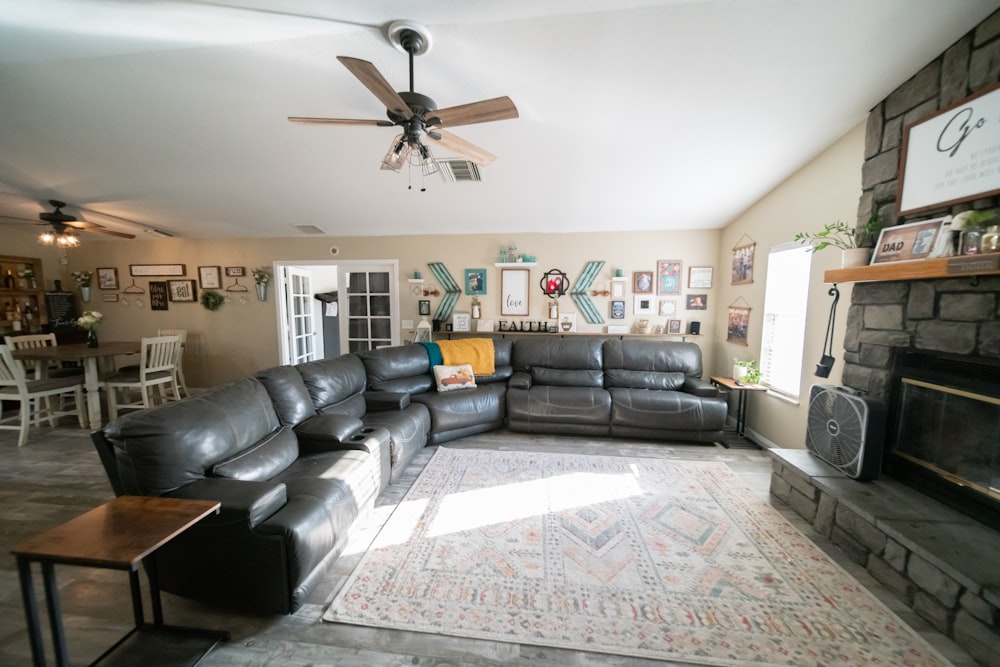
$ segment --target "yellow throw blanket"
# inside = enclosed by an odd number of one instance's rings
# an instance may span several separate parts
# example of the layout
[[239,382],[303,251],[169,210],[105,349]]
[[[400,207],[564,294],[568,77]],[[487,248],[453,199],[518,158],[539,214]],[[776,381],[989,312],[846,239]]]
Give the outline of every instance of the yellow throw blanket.
[[445,365],[471,364],[474,375],[492,375],[495,371],[493,339],[487,338],[469,338],[456,340],[442,340],[437,342]]

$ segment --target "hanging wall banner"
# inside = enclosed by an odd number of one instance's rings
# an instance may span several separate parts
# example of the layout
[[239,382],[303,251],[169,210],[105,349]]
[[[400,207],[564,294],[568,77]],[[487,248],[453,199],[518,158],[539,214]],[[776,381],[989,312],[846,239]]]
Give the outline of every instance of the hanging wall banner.
[[751,308],[729,306],[728,311],[727,342],[745,346],[748,346],[747,335],[748,337],[749,320]]

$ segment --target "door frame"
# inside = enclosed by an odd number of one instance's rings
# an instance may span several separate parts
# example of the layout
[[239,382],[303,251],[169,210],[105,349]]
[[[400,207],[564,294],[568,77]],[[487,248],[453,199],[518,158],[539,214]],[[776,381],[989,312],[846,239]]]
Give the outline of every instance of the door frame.
[[[283,314],[287,281],[284,277],[284,267],[291,266],[308,270],[312,267],[384,266],[390,273],[390,305],[393,310],[392,346],[401,345],[400,338],[399,259],[332,259],[328,260],[310,259],[300,260],[276,260],[272,262],[272,274],[274,278],[275,315],[278,341],[277,364],[288,364],[287,329]],[[338,310],[343,314],[347,309],[346,289],[338,288]],[[316,327],[321,327],[322,323],[318,319],[321,315],[320,302],[316,301],[312,310]],[[348,342],[342,339],[340,353],[345,354],[343,348]]]

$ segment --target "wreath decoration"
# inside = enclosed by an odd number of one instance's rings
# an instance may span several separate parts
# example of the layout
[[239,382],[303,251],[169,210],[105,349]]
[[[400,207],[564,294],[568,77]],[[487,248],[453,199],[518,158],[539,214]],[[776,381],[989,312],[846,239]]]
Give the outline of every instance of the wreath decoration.
[[215,311],[219,309],[225,301],[225,297],[218,293],[212,290],[202,290],[200,301],[205,308],[211,311]]

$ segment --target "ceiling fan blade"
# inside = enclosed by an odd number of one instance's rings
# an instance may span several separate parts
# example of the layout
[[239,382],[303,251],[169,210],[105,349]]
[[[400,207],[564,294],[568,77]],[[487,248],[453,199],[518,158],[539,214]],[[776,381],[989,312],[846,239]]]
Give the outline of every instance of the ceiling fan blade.
[[436,118],[441,121],[434,126],[448,127],[493,121],[518,118],[519,114],[516,107],[509,97],[504,96],[487,100],[441,109],[428,113],[429,119]]
[[457,136],[440,129],[436,129],[433,133],[440,136],[436,140],[433,135],[427,134],[428,137],[437,144],[442,146],[446,149],[477,164],[484,166],[491,164],[498,157],[485,150]]
[[371,62],[345,56],[337,56],[338,60],[385,105],[387,110],[406,119],[411,118],[412,112],[406,103],[385,79]]
[[115,236],[122,238],[134,239],[135,235],[130,233],[120,232],[108,229],[97,223],[79,220],[62,223],[67,227],[93,233],[98,233]]
[[133,234],[115,231],[103,228],[88,228],[84,228],[84,231],[103,234],[126,239],[133,239],[137,237]]
[[302,117],[288,117],[288,120],[293,123],[306,124],[331,124],[354,125],[368,125],[384,127],[389,127],[395,124],[388,120],[341,119],[339,118],[324,118]]
[[45,224],[36,220],[0,214],[0,219],[7,220],[16,221],[19,223],[29,223],[35,225]]

